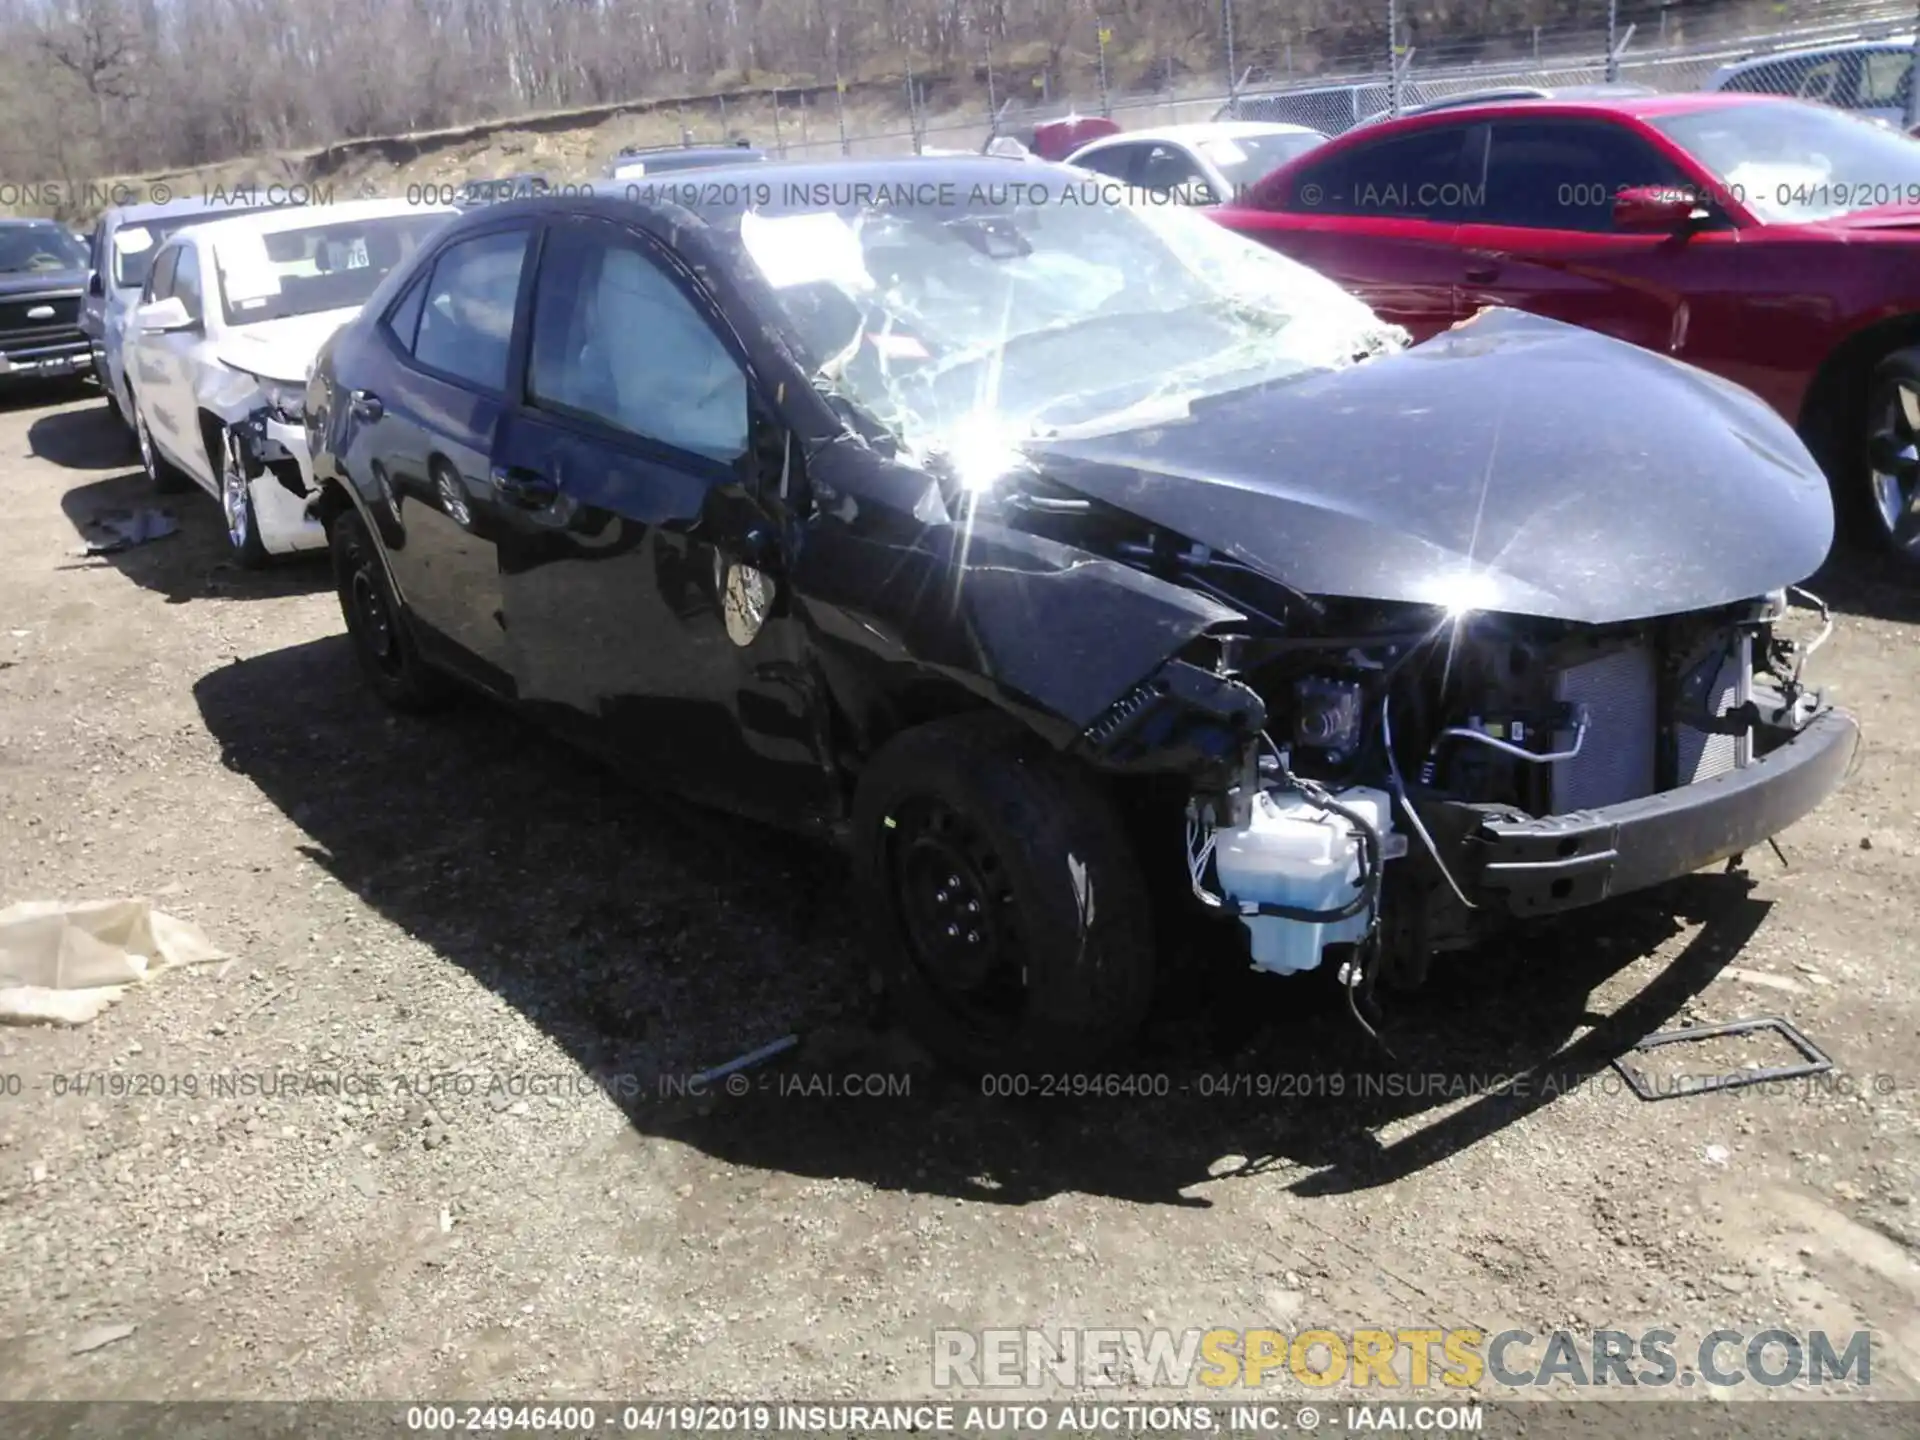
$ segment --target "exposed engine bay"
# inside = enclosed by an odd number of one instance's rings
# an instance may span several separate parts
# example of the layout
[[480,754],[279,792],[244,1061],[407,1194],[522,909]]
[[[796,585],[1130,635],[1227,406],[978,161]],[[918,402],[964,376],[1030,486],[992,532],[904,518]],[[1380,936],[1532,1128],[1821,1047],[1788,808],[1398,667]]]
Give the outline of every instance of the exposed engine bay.
[[[1616,809],[1735,779],[1795,737],[1822,708],[1802,677],[1807,658],[1832,631],[1824,604],[1806,591],[1784,590],[1732,606],[1610,625],[1303,595],[1199,544],[1122,525],[1099,540],[1104,506],[1026,491],[1022,525],[1098,549],[1232,606],[1248,618],[1245,627],[1203,637],[1085,730],[1079,746],[1093,764],[1128,771],[1180,768],[1195,778],[1185,818],[1191,891],[1203,909],[1240,920],[1254,968],[1290,975],[1336,963],[1346,984],[1418,983],[1433,953],[1468,947],[1511,920],[1574,908],[1633,887],[1618,861]],[[1827,621],[1812,639],[1797,644],[1774,629],[1797,600]],[[1732,857],[1710,824],[1692,839],[1701,866]],[[1531,831],[1549,827],[1542,859]]]

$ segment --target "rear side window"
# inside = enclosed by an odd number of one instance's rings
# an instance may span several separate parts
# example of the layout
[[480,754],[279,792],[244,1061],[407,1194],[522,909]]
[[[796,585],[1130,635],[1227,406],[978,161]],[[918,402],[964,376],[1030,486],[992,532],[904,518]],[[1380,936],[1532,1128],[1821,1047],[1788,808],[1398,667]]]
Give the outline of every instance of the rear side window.
[[1129,180],[1137,159],[1141,152],[1141,147],[1134,145],[1117,145],[1103,148],[1075,161],[1075,166],[1124,182]]
[[1296,213],[1362,217],[1423,219],[1456,223],[1477,210],[1484,193],[1488,126],[1483,123],[1457,123],[1422,129],[1413,134],[1360,142],[1299,169],[1285,195],[1274,196],[1275,207]]
[[383,324],[403,349],[413,349],[430,277],[429,271],[418,276],[399,300],[387,313]]
[[1864,57],[1855,104],[1862,108],[1905,108],[1912,70],[1912,56],[1910,51],[1878,51]]
[[450,245],[437,257],[425,292],[411,353],[420,364],[462,381],[498,392],[506,387],[515,311],[531,231],[517,229],[484,235]]
[[1480,223],[1543,229],[1607,232],[1613,231],[1613,202],[1621,190],[1638,187],[1682,187],[1688,179],[1642,138],[1623,126],[1600,121],[1539,121],[1505,120],[1494,123],[1483,206],[1476,217]]
[[1191,155],[1179,145],[1159,143],[1150,148],[1140,172],[1139,184],[1146,189],[1157,192],[1175,190],[1189,182],[1203,178],[1199,167]]

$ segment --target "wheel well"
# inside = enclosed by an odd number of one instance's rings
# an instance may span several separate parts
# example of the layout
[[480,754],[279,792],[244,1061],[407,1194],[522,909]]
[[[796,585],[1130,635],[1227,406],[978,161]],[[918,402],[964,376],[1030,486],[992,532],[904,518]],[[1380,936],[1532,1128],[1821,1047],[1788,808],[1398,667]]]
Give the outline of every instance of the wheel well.
[[327,478],[319,481],[319,495],[312,505],[312,513],[330,535],[333,522],[339,515],[352,508],[352,501],[343,484],[335,479]]
[[216,478],[222,474],[222,435],[227,426],[212,412],[203,409],[198,412],[198,425],[210,471]]
[[1847,339],[1826,358],[1808,389],[1798,425],[1800,435],[1831,474],[1847,465],[1864,427],[1869,377],[1874,367],[1889,354],[1920,343],[1920,315],[1904,315],[1872,325]]

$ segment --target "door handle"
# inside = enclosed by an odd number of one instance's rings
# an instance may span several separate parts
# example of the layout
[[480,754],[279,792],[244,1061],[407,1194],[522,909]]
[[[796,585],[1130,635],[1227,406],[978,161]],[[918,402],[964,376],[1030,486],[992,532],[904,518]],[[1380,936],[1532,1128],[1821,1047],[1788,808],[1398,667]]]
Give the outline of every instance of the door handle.
[[491,483],[497,494],[508,503],[525,509],[540,509],[551,505],[559,495],[559,485],[549,476],[523,467],[494,468],[491,475]]
[[370,422],[380,420],[384,413],[384,406],[378,394],[362,389],[355,389],[350,392],[350,410],[357,417]]
[[1498,263],[1490,261],[1469,264],[1465,272],[1465,279],[1468,283],[1486,284],[1495,282],[1500,276],[1501,268]]

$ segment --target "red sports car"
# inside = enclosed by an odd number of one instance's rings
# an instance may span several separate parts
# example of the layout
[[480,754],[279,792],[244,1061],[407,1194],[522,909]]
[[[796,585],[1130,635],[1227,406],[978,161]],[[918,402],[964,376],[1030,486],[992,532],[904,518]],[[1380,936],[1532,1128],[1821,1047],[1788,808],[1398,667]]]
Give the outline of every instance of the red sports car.
[[1562,319],[1684,360],[1752,389],[1796,425],[1833,480],[1838,511],[1861,535],[1906,560],[1920,563],[1920,144],[1902,133],[1794,99],[1723,94],[1686,94],[1587,102],[1517,101],[1443,111],[1355,130],[1276,170],[1235,202],[1208,212],[1221,222],[1326,273],[1422,340],[1494,305]]

